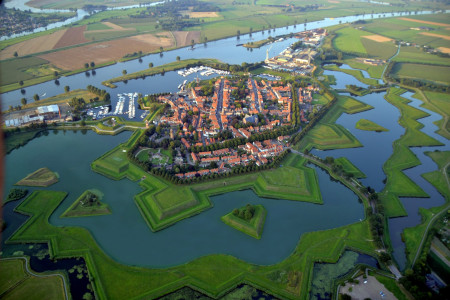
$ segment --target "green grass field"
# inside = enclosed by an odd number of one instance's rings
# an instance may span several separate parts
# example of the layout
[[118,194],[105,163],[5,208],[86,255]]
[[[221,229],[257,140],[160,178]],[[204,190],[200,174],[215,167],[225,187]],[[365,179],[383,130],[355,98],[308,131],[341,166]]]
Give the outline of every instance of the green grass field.
[[236,216],[231,212],[220,218],[222,221],[233,228],[242,232],[248,235],[257,239],[261,239],[267,212],[265,208],[261,205],[255,205],[255,212],[253,216],[250,220],[244,220]]
[[55,276],[42,278],[34,276],[25,271],[25,261],[21,259],[13,259],[9,260],[0,260],[0,272],[4,275],[0,277],[0,295],[2,295],[2,299],[28,299],[35,300],[42,299],[64,299],[65,293],[61,277]]
[[365,119],[361,119],[356,123],[355,127],[358,129],[368,131],[375,131],[377,132],[388,131],[387,129],[379,125],[372,121]]
[[308,133],[295,147],[295,148],[300,150],[316,148],[322,150],[358,147],[363,146],[350,132],[340,125],[334,123],[340,117],[343,112],[353,114],[373,108],[371,106],[347,96],[339,96],[337,102],[325,115]]
[[361,30],[358,30],[352,27],[346,27],[336,31],[337,37],[333,41],[333,46],[339,51],[343,52],[354,53],[367,54],[367,51],[362,42],[361,43],[362,36],[370,35],[371,34]]
[[440,66],[419,64],[407,63],[396,63],[390,74],[392,76],[400,79],[404,78],[421,80],[422,81],[429,81],[437,83],[446,85],[450,84],[450,66]]
[[47,168],[40,168],[34,172],[30,174],[29,174],[24,178],[17,182],[15,185],[33,186],[46,187],[47,187],[57,182],[58,182],[58,175]]
[[416,90],[414,97],[424,102],[422,106],[435,112],[443,116],[443,118],[434,122],[439,128],[436,132],[446,138],[450,140],[450,124],[449,120],[450,110],[448,106],[448,94],[426,91]]
[[435,65],[450,66],[450,62],[447,58],[427,53],[415,47],[402,46],[399,54],[392,60],[398,62],[408,62],[413,63],[430,64]]
[[433,152],[424,152],[428,156],[437,164],[438,170],[426,173],[421,175],[423,177],[434,186],[435,186],[438,191],[450,202],[450,189],[448,185],[447,180],[445,176],[450,177],[450,167],[447,166],[450,162],[450,151],[435,151]]
[[345,157],[340,157],[336,159],[335,158],[335,163],[336,163],[342,166],[344,171],[348,173],[352,173],[355,178],[366,178],[366,175],[353,164],[350,160]]
[[[374,58],[386,60],[390,58],[397,52],[397,48],[395,44],[391,41],[392,42],[380,42],[374,41],[370,39],[362,37],[361,42],[364,47],[369,55]],[[369,37],[372,34],[368,33]]]
[[70,92],[60,94],[52,97],[46,98],[36,101],[30,96],[29,98],[25,97],[27,99],[28,103],[21,108],[29,108],[42,106],[47,105],[64,103],[68,103],[73,97],[79,98],[83,98],[88,104],[90,100],[98,96],[86,90],[80,89],[69,91]]
[[385,65],[376,66],[368,65],[370,64],[365,64],[361,62],[356,59],[345,59],[344,62],[353,68],[367,71],[372,78],[376,78],[381,79],[382,74],[385,67]]
[[2,79],[2,86],[10,84],[17,83],[21,80],[23,81],[32,79],[36,77],[30,70],[38,70],[44,68],[49,68],[48,61],[43,59],[35,57],[20,57],[15,59],[5,60],[0,63],[0,75]]

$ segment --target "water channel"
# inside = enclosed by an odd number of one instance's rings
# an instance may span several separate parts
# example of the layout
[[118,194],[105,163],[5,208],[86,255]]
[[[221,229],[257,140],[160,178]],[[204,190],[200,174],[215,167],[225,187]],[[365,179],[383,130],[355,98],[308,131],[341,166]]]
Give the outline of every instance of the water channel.
[[[351,132],[363,145],[363,147],[322,151],[315,150],[311,152],[321,157],[331,156],[335,158],[345,156],[368,176],[360,181],[366,186],[370,186],[379,192],[385,187],[383,181],[386,177],[382,168],[384,163],[392,154],[393,149],[392,143],[405,133],[405,129],[398,124],[400,114],[399,110],[384,99],[385,92],[371,94],[364,96],[352,96],[356,99],[374,107],[374,109],[352,115],[344,114],[335,122],[341,125]],[[401,234],[405,228],[416,226],[421,222],[421,217],[418,212],[419,207],[428,208],[442,205],[444,200],[434,187],[419,175],[433,171],[437,169],[436,165],[424,152],[437,150],[444,151],[450,149],[449,141],[434,132],[438,129],[433,122],[442,118],[441,116],[420,106],[422,102],[412,97],[412,92],[406,92],[401,96],[412,101],[409,105],[426,112],[431,115],[417,121],[424,125],[421,131],[441,142],[445,146],[429,147],[416,147],[410,148],[423,164],[403,172],[420,186],[430,197],[426,198],[400,198],[408,214],[406,217],[389,219],[389,228],[392,245],[394,250],[393,255],[400,268],[404,268],[406,263],[405,246],[401,239]],[[324,75],[333,75],[336,79],[335,88],[342,89],[347,84],[354,84],[365,87],[367,86],[348,74],[335,71],[325,71]],[[363,118],[373,121],[389,130],[388,132],[371,132],[360,130],[355,127],[356,122]],[[349,69],[348,65],[343,67]]]

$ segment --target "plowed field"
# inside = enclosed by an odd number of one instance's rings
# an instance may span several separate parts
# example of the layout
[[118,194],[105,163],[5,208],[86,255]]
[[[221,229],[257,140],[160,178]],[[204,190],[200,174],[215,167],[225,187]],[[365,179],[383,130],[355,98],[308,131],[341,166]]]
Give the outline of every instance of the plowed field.
[[177,47],[181,47],[189,45],[191,45],[191,41],[193,40],[197,43],[200,42],[200,32],[198,31],[174,31],[173,34],[175,36],[177,44]]
[[53,48],[54,49],[80,44],[87,42],[89,41],[84,38],[84,32],[86,29],[86,25],[84,25],[85,26],[71,28],[67,30],[64,34],[55,45]]
[[24,56],[30,54],[46,51],[52,50],[61,38],[65,34],[67,30],[61,30],[51,34],[35,38],[18,43],[10,46],[6,48],[0,52],[0,58],[1,60],[14,57],[12,56],[16,50],[20,56]]
[[127,54],[142,51],[143,53],[158,50],[160,46],[165,48],[174,46],[174,42],[169,33],[159,33],[158,36],[147,34],[110,41],[97,43],[70,49],[60,51],[46,54],[41,56],[40,57],[49,61],[56,66],[65,70],[74,70],[83,68],[85,63],[93,61],[98,65],[106,62],[118,60]]

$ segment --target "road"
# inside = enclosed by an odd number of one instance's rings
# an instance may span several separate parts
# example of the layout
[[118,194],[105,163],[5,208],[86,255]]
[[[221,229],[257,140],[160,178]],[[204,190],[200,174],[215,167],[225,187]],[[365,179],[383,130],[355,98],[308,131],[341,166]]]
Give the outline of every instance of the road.
[[220,131],[224,130],[223,129],[223,125],[221,119],[221,114],[223,103],[223,91],[224,81],[225,80],[221,79],[219,87],[217,92],[218,102],[216,112],[216,116],[218,123],[220,127]]
[[[25,269],[26,271],[29,275],[41,278],[53,277],[56,276],[61,278],[63,282],[64,294],[66,300],[70,299],[69,298],[68,296],[69,292],[65,277],[63,275],[59,274],[49,274],[45,275],[37,274],[33,272],[29,269],[29,262],[28,257],[12,257],[10,258],[2,258],[1,261],[10,260],[14,260],[21,259],[25,261]],[[6,290],[3,294],[7,293],[10,290]],[[17,284],[15,285],[9,289],[13,288],[18,285]]]

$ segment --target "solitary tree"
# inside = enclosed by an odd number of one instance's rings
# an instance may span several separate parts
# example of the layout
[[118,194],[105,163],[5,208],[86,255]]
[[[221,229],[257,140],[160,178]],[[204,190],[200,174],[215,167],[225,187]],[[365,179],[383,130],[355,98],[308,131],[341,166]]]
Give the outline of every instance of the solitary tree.
[[152,68],[153,67],[153,63],[150,62],[149,64],[149,68]]
[[191,47],[194,47],[195,43],[195,42],[192,38],[191,43]]
[[26,105],[27,103],[27,102],[26,98],[22,98],[21,101],[22,105]]
[[58,71],[54,71],[54,76],[55,78],[59,75]]
[[70,87],[69,86],[65,86],[64,89],[64,90],[66,93],[70,91]]
[[163,47],[161,45],[160,49],[160,52],[163,52]]
[[18,57],[18,52],[16,50],[13,55],[15,56],[13,57]]
[[91,68],[95,67],[95,63],[93,62],[90,63]]
[[125,71],[124,69],[122,72],[123,75],[126,75],[127,73],[126,69]]
[[89,63],[85,63],[84,66],[86,69],[89,68]]
[[24,84],[22,80],[20,80],[19,83],[20,86],[24,86],[22,85]]
[[38,94],[34,94],[33,98],[34,98],[35,101],[39,101],[39,99],[40,99]]
[[178,61],[180,61],[180,56],[177,56],[176,59]]

